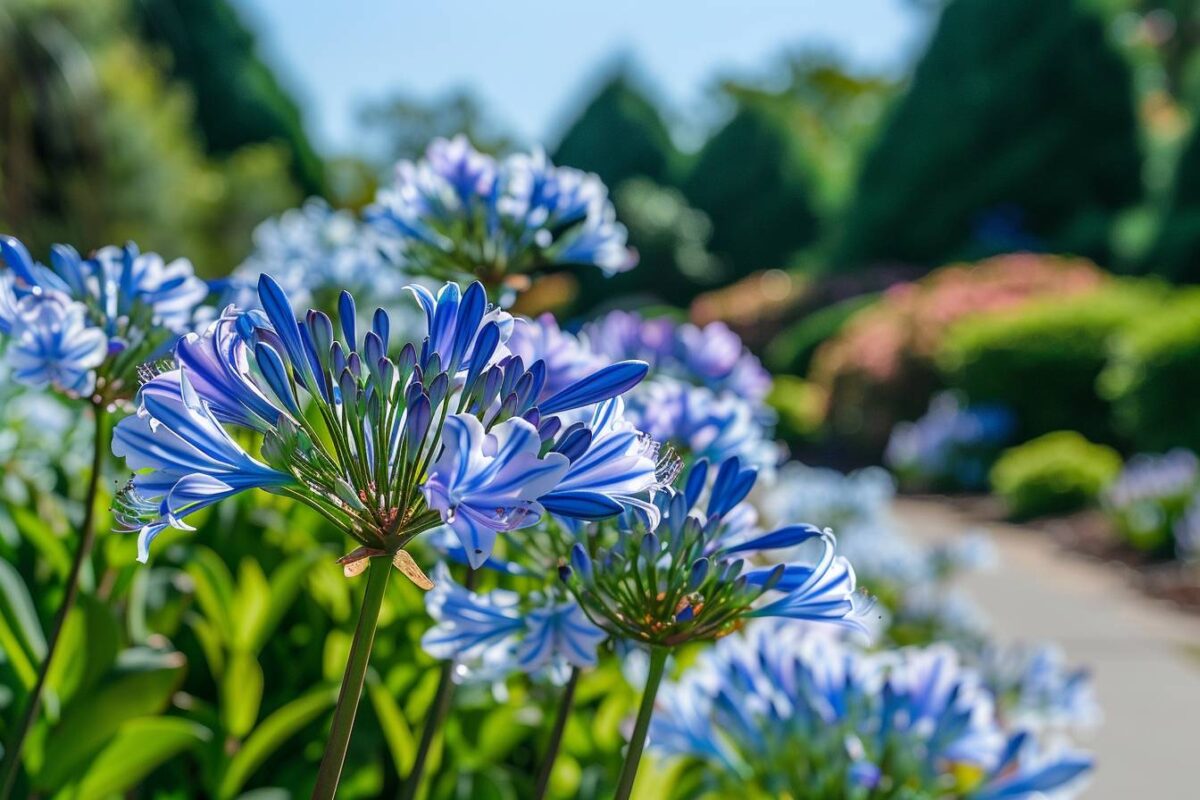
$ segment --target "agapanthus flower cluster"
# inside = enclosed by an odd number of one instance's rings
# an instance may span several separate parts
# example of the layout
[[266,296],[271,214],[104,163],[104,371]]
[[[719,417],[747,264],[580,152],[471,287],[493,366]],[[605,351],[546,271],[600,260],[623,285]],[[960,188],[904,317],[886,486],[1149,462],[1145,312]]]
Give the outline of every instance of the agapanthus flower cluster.
[[[446,571],[438,584],[445,587],[426,595],[426,607],[436,623],[423,640],[423,646],[433,657],[458,661],[457,679],[494,680],[512,673],[546,674],[561,683],[570,667],[585,668],[596,665],[598,646],[608,635],[590,621],[558,579],[557,566],[566,562],[585,516],[598,517],[633,510],[657,515],[652,498],[677,476],[677,460],[623,418],[620,397],[598,404],[588,419],[573,423],[555,448],[572,459],[572,465],[554,492],[542,498],[542,505],[551,513],[521,535],[505,542],[502,550],[480,565],[502,575],[519,577],[520,592],[500,589],[478,594],[456,584]],[[466,562],[466,553],[461,546],[443,536],[434,539],[450,561]],[[582,505],[597,505],[591,515],[577,513]]]
[[439,564],[434,576],[436,587],[426,595],[426,608],[436,624],[422,637],[422,647],[434,658],[457,662],[455,679],[483,681],[502,680],[513,674],[547,675],[552,682],[562,683],[571,668],[586,669],[597,665],[599,644],[609,635],[590,621],[573,599],[546,587],[532,592],[519,592],[503,589],[477,593],[456,583],[444,565]]
[[986,485],[988,471],[999,450],[1010,442],[1015,429],[1015,416],[1007,409],[992,403],[967,407],[955,393],[945,392],[934,397],[927,412],[915,422],[900,422],[893,428],[885,454],[885,461],[907,486],[929,489],[979,489]]
[[[593,449],[593,430],[560,417],[618,396],[644,377],[646,364],[629,361],[608,365],[547,398],[542,395],[546,364],[509,355],[505,344],[514,323],[510,314],[488,305],[483,286],[446,284],[437,295],[412,287],[427,322],[423,340],[394,345],[388,313],[377,309],[368,330],[360,330],[353,296],[341,294],[337,325],[322,311],[310,310],[300,320],[281,287],[267,275],[259,281],[260,310],[245,313],[229,307],[203,334],[188,334],[176,348],[172,365],[141,387],[137,414],[117,425],[112,448],[136,473],[119,498],[118,515],[129,529],[139,530],[139,559],[146,560],[151,540],[167,527],[187,529],[186,516],[243,490],[260,488],[294,498],[316,510],[362,545],[346,558],[349,564],[380,555],[404,559],[403,549],[417,534],[444,524],[453,531],[473,568],[487,561],[498,535],[533,525],[547,507],[562,515],[590,519],[615,513],[623,507],[607,490],[620,481],[611,464]],[[425,586],[430,583],[407,556],[406,573]],[[248,441],[261,442],[257,457],[243,445]]]
[[283,288],[295,304],[331,307],[342,290],[354,294],[369,294],[374,302],[387,308],[391,316],[395,317],[406,283],[399,243],[361,222],[350,210],[334,210],[323,200],[311,197],[302,206],[260,223],[253,232],[254,250],[230,277],[214,285],[221,292],[222,306],[232,304],[244,310],[259,307],[257,285],[260,275],[268,274]]
[[[672,447],[687,461],[705,459],[714,464],[735,456],[769,474],[782,458],[780,448],[771,438],[772,415],[762,399],[770,382],[757,359],[742,347],[739,339],[724,326],[712,325],[702,329],[615,312],[575,334],[561,330],[552,316],[545,315],[513,331],[513,349],[527,358],[540,357],[548,363],[548,386],[569,381],[577,374],[623,358],[651,359],[651,378],[625,396],[628,417],[641,431]],[[687,349],[676,343],[688,331],[722,341],[708,366],[698,358],[688,361],[683,355]],[[657,346],[660,337],[669,344]]]
[[1101,714],[1089,670],[1070,666],[1061,648],[1047,644],[1033,645],[988,646],[982,651],[980,668],[985,682],[996,698],[1007,721],[1021,727],[1048,733],[1068,733],[1091,729],[1099,723]]
[[558,265],[588,265],[612,275],[635,267],[638,257],[626,244],[627,231],[616,219],[616,213],[603,183],[593,174],[551,164],[541,150],[500,159],[476,151],[464,135],[432,141],[423,159],[398,163],[393,184],[383,187],[366,213],[367,220],[386,235],[399,238],[407,259],[418,273],[451,280],[478,278],[492,289],[513,288],[531,271]]
[[613,311],[584,327],[584,333],[596,351],[613,360],[632,358],[646,361],[654,374],[669,376],[722,393],[728,392],[753,404],[761,404],[770,390],[772,380],[758,358],[748,351],[739,337],[722,322],[714,322],[701,326],[690,323],[678,323],[668,318],[647,318],[633,312]]
[[[757,526],[753,511],[744,501],[758,474],[734,457],[711,469],[705,460],[693,465],[681,489],[656,494],[657,512],[630,511],[610,523],[592,525],[572,547],[569,562],[561,567],[562,578],[591,620],[619,639],[644,646],[671,648],[690,642],[721,638],[757,616],[828,622],[865,632],[864,616],[870,604],[855,591],[855,574],[848,561],[836,555],[833,532],[798,523],[765,532]],[[817,559],[804,561],[777,557],[806,544],[817,549]]]
[[23,244],[11,236],[0,236],[0,255],[8,269],[0,275],[0,333],[9,338],[6,355],[14,380],[35,388],[50,388],[69,397],[85,397],[105,404],[131,395],[136,390],[138,366],[165,355],[178,337],[190,329],[196,309],[210,293],[205,282],[195,277],[191,263],[183,258],[167,263],[156,253],[141,254],[135,245],[102,248],[86,260],[67,244],[52,247],[50,267],[34,261]]
[[1189,523],[1185,518],[1200,489],[1200,461],[1190,450],[1176,449],[1161,455],[1139,454],[1130,459],[1114,482],[1104,491],[1102,505],[1123,536],[1138,549],[1170,554],[1174,545],[1181,556],[1189,552]]
[[650,733],[650,746],[665,755],[698,758],[708,766],[700,787],[741,797],[794,797],[799,800],[930,797],[983,799],[1070,796],[1093,764],[1089,756],[1006,725],[998,713],[994,699],[977,672],[964,666],[951,648],[941,645],[873,654],[831,637],[780,625],[762,624],[707,651],[679,682],[664,687]]

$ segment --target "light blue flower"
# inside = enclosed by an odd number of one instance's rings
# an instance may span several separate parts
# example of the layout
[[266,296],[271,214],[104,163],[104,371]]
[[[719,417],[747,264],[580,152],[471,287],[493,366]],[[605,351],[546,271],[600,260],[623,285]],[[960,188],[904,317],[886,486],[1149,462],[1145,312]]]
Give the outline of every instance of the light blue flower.
[[33,388],[52,388],[71,397],[89,396],[95,387],[95,372],[104,362],[108,354],[109,341],[101,330],[87,323],[87,307],[54,290],[40,290],[17,301],[10,317],[0,324],[0,328],[10,339],[7,355],[14,379]]
[[94,395],[94,403],[125,399],[135,390],[140,366],[165,355],[179,335],[191,329],[198,309],[209,293],[207,285],[193,274],[191,263],[181,258],[167,264],[157,253],[140,254],[135,245],[102,248],[86,261],[70,246],[54,245],[49,267],[34,261],[22,243],[10,236],[0,236],[0,256],[9,269],[0,280],[0,331],[17,340],[12,349],[15,378],[38,387],[49,386],[70,396]]
[[955,393],[945,392],[932,398],[928,411],[916,422],[900,422],[890,434],[884,461],[906,481],[920,487],[937,488],[978,489],[986,484],[987,472],[1000,449],[1008,443],[1015,431],[1016,420],[1011,411],[993,403],[969,407]]
[[522,358],[527,365],[539,360],[545,362],[547,375],[543,393],[548,396],[559,391],[613,361],[592,351],[587,342],[572,334],[561,330],[553,316],[547,313],[531,320],[518,320],[507,343],[511,353]]
[[488,432],[474,416],[459,414],[446,419],[445,446],[422,489],[428,503],[456,533],[466,551],[472,568],[480,567],[492,551],[497,533],[511,531],[536,523],[543,510],[537,499],[554,488],[569,468],[569,460],[556,452],[540,458],[541,441],[535,428],[523,419],[509,419]]
[[474,149],[464,136],[432,141],[423,159],[398,163],[393,184],[383,187],[366,213],[368,221],[386,236],[394,236],[403,246],[404,256],[414,270],[439,278],[479,277],[497,291],[511,285],[514,277],[547,265],[592,265],[609,274],[630,269],[636,264],[636,256],[626,245],[626,229],[620,225],[603,184],[594,176],[570,168],[553,166],[540,151],[499,161]]
[[270,468],[250,456],[218,421],[205,401],[198,396],[182,370],[171,370],[146,383],[138,394],[138,413],[121,421],[114,431],[112,448],[115,455],[124,458],[134,474],[118,505],[119,520],[138,532],[138,561],[148,561],[150,543],[168,526],[190,530],[183,517],[247,489],[288,486],[298,483],[292,475]]
[[[570,567],[563,573],[568,586],[591,618],[615,636],[643,645],[674,647],[686,642],[719,638],[754,616],[775,616],[830,623],[863,632],[864,603],[856,597],[854,572],[848,563],[834,555],[833,533],[798,523],[766,532],[748,525],[737,510],[753,486],[758,473],[733,458],[721,463],[710,483],[707,462],[698,462],[691,470],[681,491],[666,491],[656,494],[660,515],[648,515],[636,508],[624,514],[615,537],[601,529],[571,547]],[[774,555],[807,544],[821,548],[816,563],[781,560]],[[738,522],[730,527],[727,517]]]
[[[229,308],[200,335],[186,336],[176,350],[173,370],[153,380],[141,394],[139,417],[118,424],[118,453],[151,471],[139,474],[120,500],[125,524],[153,533],[165,526],[186,527],[182,517],[227,495],[226,488],[272,487],[310,506],[359,542],[367,556],[393,554],[419,534],[445,523],[457,532],[473,566],[489,557],[497,533],[529,526],[543,513],[537,498],[552,491],[569,468],[569,457],[553,451],[567,428],[556,414],[572,414],[620,395],[641,380],[647,366],[634,361],[607,365],[545,399],[539,395],[546,369],[540,360],[527,367],[503,347],[512,323],[508,314],[488,305],[482,286],[444,286],[437,294],[413,289],[428,323],[423,339],[394,348],[390,316],[380,308],[371,316],[369,328],[361,328],[354,297],[344,292],[338,302],[338,326],[323,312],[312,310],[299,319],[282,287],[266,275],[259,281],[260,310],[240,313]],[[269,469],[243,459],[221,424],[241,427],[261,439],[261,454]],[[181,409],[162,411],[157,387],[168,379],[187,387]],[[189,449],[204,446],[220,451],[211,461],[197,462]]]
[[545,674],[561,683],[570,667],[583,669],[595,666],[598,661],[597,648],[608,635],[589,621],[574,601],[557,599],[548,594],[536,593],[525,596],[499,589],[483,593],[472,592],[454,582],[444,564],[435,569],[435,588],[426,595],[426,608],[436,624],[423,637],[422,646],[433,658],[458,661],[458,676],[480,680],[498,680],[518,671],[533,675]]

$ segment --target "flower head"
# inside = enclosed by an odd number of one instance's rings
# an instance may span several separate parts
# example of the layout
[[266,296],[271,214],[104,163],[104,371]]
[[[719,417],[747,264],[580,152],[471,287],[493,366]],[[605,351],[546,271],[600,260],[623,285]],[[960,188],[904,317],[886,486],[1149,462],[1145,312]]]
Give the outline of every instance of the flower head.
[[954,798],[1039,798],[1041,793],[1071,787],[1091,766],[1091,759],[1075,752],[1046,750],[1030,732],[1008,729],[979,673],[963,665],[952,649],[942,645],[872,654],[811,629],[765,624],[728,638],[700,656],[699,663],[677,683],[664,687],[650,733],[651,746],[667,754],[701,759],[713,766],[716,785],[802,796],[815,784],[850,797],[867,796],[861,790],[906,788],[918,794]]
[[[236,492],[255,487],[283,493],[312,507],[363,545],[353,556],[392,555],[423,531],[445,523],[455,531],[473,567],[488,559],[497,534],[530,525],[544,512],[538,498],[552,492],[568,472],[572,458],[556,450],[557,436],[575,432],[556,417],[612,399],[640,381],[646,365],[628,361],[609,365],[544,398],[545,363],[526,364],[504,347],[514,321],[507,313],[488,306],[482,286],[447,284],[436,294],[413,288],[427,321],[424,339],[393,348],[389,314],[377,309],[367,330],[361,330],[353,296],[344,292],[339,299],[338,325],[321,311],[311,310],[300,319],[276,281],[263,275],[259,283],[260,311],[228,309],[201,334],[188,335],[176,348],[173,368],[154,377],[140,390],[138,415],[117,425],[113,448],[138,472],[118,503],[124,523],[141,531],[143,559],[150,540],[167,526],[185,528],[185,516]],[[240,428],[260,441],[258,458],[245,450],[225,427]]]
[[[741,504],[755,482],[756,470],[744,468],[736,458],[722,462],[709,487],[707,462],[695,464],[681,491],[662,492],[656,497],[661,513],[652,517],[635,511],[624,514],[614,531],[603,525],[573,546],[569,565],[562,569],[567,584],[591,619],[616,636],[640,644],[672,647],[691,641],[715,639],[728,634],[752,617],[771,616],[833,623],[863,631],[863,605],[856,600],[854,572],[847,561],[835,555],[833,534],[807,525],[792,525],[765,532],[757,528]],[[782,560],[773,554],[791,551],[806,543],[816,543],[820,552],[815,562]]]
[[34,262],[24,245],[11,236],[0,237],[0,255],[10,271],[0,276],[0,332],[12,338],[11,356],[15,379],[38,388],[50,387],[71,397],[94,395],[105,401],[124,398],[134,390],[139,366],[166,353],[179,335],[189,330],[198,307],[210,293],[206,284],[194,276],[191,264],[182,259],[167,263],[155,253],[141,254],[132,243],[123,248],[104,247],[86,261],[70,246],[54,245],[50,267]]
[[459,664],[458,676],[480,680],[497,679],[518,671],[530,674],[548,673],[553,680],[562,681],[570,667],[583,668],[594,667],[598,661],[597,647],[608,635],[590,622],[573,600],[556,598],[552,593],[534,593],[523,595],[503,589],[477,594],[455,583],[443,564],[435,572],[436,588],[426,595],[426,607],[436,624],[422,638],[422,647],[437,659],[455,659]]
[[610,274],[633,268],[637,257],[626,246],[626,229],[618,223],[606,189],[597,177],[574,169],[552,165],[541,151],[518,155],[499,161],[474,149],[463,135],[450,140],[438,139],[431,143],[423,159],[398,163],[393,184],[380,190],[374,204],[365,212],[369,221],[385,234],[398,237],[409,262],[419,271],[440,278],[478,277],[496,288],[507,279],[549,265],[592,265]]

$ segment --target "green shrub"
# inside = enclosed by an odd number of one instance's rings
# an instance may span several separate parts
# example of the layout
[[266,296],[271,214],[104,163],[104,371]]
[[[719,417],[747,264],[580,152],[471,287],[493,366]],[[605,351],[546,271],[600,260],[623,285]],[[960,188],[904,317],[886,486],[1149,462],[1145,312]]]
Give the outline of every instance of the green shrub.
[[824,420],[825,396],[819,387],[801,378],[789,375],[778,375],[773,378],[772,388],[767,398],[768,403],[778,416],[777,433],[786,440],[795,441],[811,439],[817,435]]
[[992,468],[990,478],[993,491],[1005,501],[1010,518],[1019,520],[1050,514],[1075,511],[1092,504],[1121,469],[1121,458],[1113,448],[1092,443],[1075,431],[1056,431],[1005,451]]
[[946,384],[965,393],[972,404],[997,403],[1009,408],[1016,415],[1020,439],[1029,439],[1052,431],[1070,428],[1096,440],[1116,442],[1108,402],[1097,393],[1096,382],[1107,362],[1113,337],[1162,303],[1168,289],[1157,282],[1122,281],[1083,298],[1041,300],[1032,305],[964,319],[949,330],[936,361]]
[[1200,394],[1200,291],[1181,292],[1169,303],[1144,316],[1115,339],[1111,359],[1100,380],[1100,391],[1112,404],[1115,424],[1140,450],[1160,451],[1179,446],[1200,451],[1200,419],[1196,399]]
[[869,293],[848,298],[827,306],[805,316],[778,334],[769,345],[764,359],[768,367],[774,371],[801,374],[807,371],[815,351],[822,343],[838,334],[849,319],[858,311],[877,301],[880,293]]

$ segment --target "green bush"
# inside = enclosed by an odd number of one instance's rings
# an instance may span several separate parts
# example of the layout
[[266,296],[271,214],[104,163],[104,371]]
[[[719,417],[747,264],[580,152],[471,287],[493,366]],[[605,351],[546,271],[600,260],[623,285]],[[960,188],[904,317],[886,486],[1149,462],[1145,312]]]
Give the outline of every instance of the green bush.
[[1200,416],[1196,409],[1196,399],[1200,394],[1200,292],[1188,291],[1180,294],[1169,303],[1144,316],[1115,339],[1111,360],[1100,378],[1099,390],[1112,404],[1115,424],[1140,450],[1161,451],[1180,446],[1200,451]]
[[1005,451],[992,468],[990,478],[993,491],[1004,500],[1010,517],[1017,520],[1051,514],[1072,512],[1090,505],[1121,470],[1121,458],[1113,448],[1092,443],[1075,431],[1056,431]]
[[857,312],[878,300],[880,293],[869,293],[848,298],[827,306],[805,316],[778,334],[769,344],[764,359],[768,367],[775,371],[796,374],[806,374],[816,349],[823,343],[838,334],[849,319]]
[[1137,121],[1129,67],[1109,45],[1102,21],[1079,0],[959,0],[947,4],[928,48],[875,146],[864,161],[853,203],[849,207],[836,250],[835,263],[844,268],[891,259],[931,266],[956,258],[973,258],[1024,246],[1105,258],[1113,216],[1139,200],[1142,190]]
[[1016,414],[1020,439],[1029,439],[1052,431],[1070,428],[1096,440],[1112,442],[1118,439],[1112,429],[1110,406],[1097,390],[1096,382],[1107,362],[1113,337],[1162,303],[1168,290],[1158,282],[1122,281],[1083,298],[1043,300],[1028,306],[964,319],[948,331],[936,361],[946,384],[965,393],[972,404],[999,403]]

